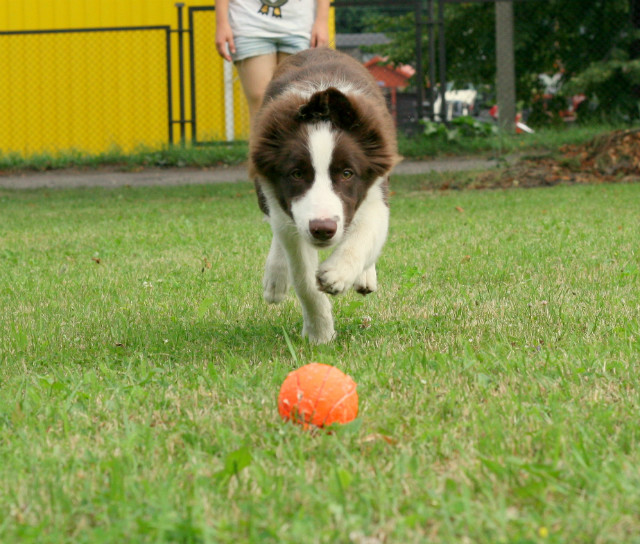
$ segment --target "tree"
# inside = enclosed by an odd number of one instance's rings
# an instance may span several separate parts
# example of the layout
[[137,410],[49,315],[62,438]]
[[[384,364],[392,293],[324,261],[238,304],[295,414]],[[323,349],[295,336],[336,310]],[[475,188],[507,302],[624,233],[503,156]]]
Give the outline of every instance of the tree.
[[[540,93],[539,74],[563,72],[567,92],[586,92],[591,100],[592,112],[602,115],[615,115],[625,119],[640,117],[640,112],[636,104],[640,87],[639,62],[640,48],[640,0],[540,0],[514,3],[515,27],[515,50],[518,100],[530,104]],[[445,30],[447,69],[447,78],[458,83],[493,84],[495,77],[495,5],[491,2],[470,2],[462,4],[446,3],[445,8]],[[397,63],[415,63],[415,18],[413,12],[391,17],[377,13],[365,16],[366,28],[388,34],[393,42],[382,51]],[[423,55],[425,65],[422,70],[427,73],[428,55]],[[427,37],[425,28],[424,41],[426,51]]]
[[605,41],[600,34],[594,33],[590,42],[592,57],[590,62],[584,62],[576,65],[569,81],[564,90],[564,94],[577,93],[584,93],[590,100],[583,105],[583,117],[598,116],[609,121],[623,120],[629,122],[640,118],[640,2],[636,0],[608,0],[600,5],[592,20],[594,29],[600,16],[605,28]]

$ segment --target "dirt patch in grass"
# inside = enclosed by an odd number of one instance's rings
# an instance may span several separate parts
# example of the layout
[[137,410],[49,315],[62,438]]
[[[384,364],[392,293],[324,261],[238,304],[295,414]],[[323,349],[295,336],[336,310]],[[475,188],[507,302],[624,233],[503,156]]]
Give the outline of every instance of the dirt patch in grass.
[[[640,181],[640,129],[618,131],[596,138],[584,145],[566,145],[561,147],[558,155],[522,159],[517,163],[498,171],[489,171],[478,176],[469,184],[467,188],[496,188],[552,186],[561,184],[592,183],[626,183]],[[442,187],[446,189],[455,187]]]

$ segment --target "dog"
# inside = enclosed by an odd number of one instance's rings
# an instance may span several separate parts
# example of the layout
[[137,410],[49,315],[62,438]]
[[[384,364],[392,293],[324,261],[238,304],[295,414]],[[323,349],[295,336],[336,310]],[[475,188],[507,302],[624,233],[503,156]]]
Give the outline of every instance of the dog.
[[[287,57],[277,68],[252,127],[249,151],[250,174],[255,182],[259,205],[271,225],[273,237],[266,263],[263,284],[265,301],[278,304],[285,298],[292,283],[302,308],[303,316],[302,335],[315,344],[327,343],[335,337],[331,303],[326,294],[339,295],[351,288],[364,295],[377,290],[376,263],[387,237],[389,221],[388,191],[389,173],[399,160],[395,127],[383,95],[376,82],[366,69],[352,57],[327,48],[315,48]],[[318,250],[333,248],[331,255],[319,265]]]

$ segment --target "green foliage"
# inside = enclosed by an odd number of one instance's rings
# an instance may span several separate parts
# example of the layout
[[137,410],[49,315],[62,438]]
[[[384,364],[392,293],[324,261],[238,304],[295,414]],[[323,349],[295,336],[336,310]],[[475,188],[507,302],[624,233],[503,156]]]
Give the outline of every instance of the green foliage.
[[184,167],[189,166],[203,167],[224,164],[236,164],[246,160],[248,145],[243,141],[236,142],[222,142],[213,146],[167,145],[157,149],[141,147],[131,152],[125,152],[118,148],[114,148],[102,153],[93,154],[75,150],[60,152],[44,152],[25,155],[16,152],[4,153],[0,149],[0,171],[24,170],[26,169],[40,171],[68,168],[94,168],[100,166],[115,166],[123,169]]
[[447,79],[460,84],[467,83],[472,83],[477,87],[483,84],[493,84],[495,80],[496,67],[495,62],[495,10],[493,2],[488,3],[450,4],[445,7],[445,31],[447,74]]
[[629,34],[629,0],[592,0],[588,2],[581,0],[549,0],[542,2],[520,2],[514,4],[516,50],[518,71],[526,73],[555,73],[563,69],[568,77],[584,69],[593,62],[607,57],[615,46]]
[[636,119],[640,119],[640,59],[629,60],[626,52],[617,49],[610,60],[593,63],[583,71],[575,76],[563,89],[563,95],[582,93],[586,95],[588,100],[581,108],[580,118],[587,120],[594,117],[616,121],[630,122]]
[[560,146],[568,144],[582,144],[596,137],[620,128],[620,126],[597,124],[568,125],[564,124],[560,127],[543,127],[532,134],[506,134],[502,131],[488,135],[483,135],[476,137],[458,137],[449,141],[447,137],[448,128],[438,125],[431,125],[427,123],[424,128],[437,132],[428,136],[424,132],[410,137],[399,134],[399,146],[400,154],[407,159],[430,159],[436,157],[449,157],[458,155],[471,156],[498,156],[516,153],[537,153],[556,149]]
[[565,123],[562,113],[567,111],[568,105],[568,98],[561,94],[557,94],[547,97],[540,95],[532,102],[529,116],[526,122],[537,130],[543,127],[548,128],[560,129]]
[[383,33],[391,42],[387,44],[365,45],[361,46],[362,52],[388,57],[396,64],[406,64],[415,66],[416,53],[415,42],[415,13],[412,6],[404,4],[400,5],[390,2],[383,6],[375,6],[367,5],[367,2],[361,2],[361,5],[354,4],[347,7],[336,4],[336,33]]
[[452,120],[449,124],[439,123],[428,121],[423,122],[424,126],[424,134],[429,137],[435,138],[449,142],[454,142],[466,138],[471,138],[486,137],[498,134],[498,128],[494,123],[484,122],[480,121],[469,116],[462,116]]
[[[630,24],[628,0],[547,0],[543,2],[514,2],[515,29],[514,34],[518,99],[529,106],[541,94],[537,74],[562,72],[567,80],[577,77],[587,88],[599,91],[599,112],[626,119],[634,112],[635,104],[629,104],[630,85],[634,85],[636,68],[627,61],[614,60],[616,50],[628,51],[634,34]],[[494,83],[496,68],[495,7],[493,1],[479,3],[445,4],[445,30],[447,73],[448,80],[460,84],[472,83],[477,86]],[[378,13],[365,17],[367,31],[384,32],[391,40],[390,45],[373,47],[369,50],[387,55],[393,62],[415,64],[415,14],[411,11],[405,11],[392,17]],[[423,39],[424,75],[428,75],[428,36],[425,24]],[[594,73],[602,70],[601,64],[609,66],[616,74],[610,78]],[[622,97],[616,97],[613,93],[621,93]]]
[[245,446],[226,454],[224,461],[224,467],[215,475],[227,484],[232,477],[238,478],[242,470],[243,470],[251,464],[252,458],[249,448]]
[[355,34],[370,31],[368,19],[373,16],[380,15],[393,15],[397,14],[397,10],[393,5],[383,6],[373,6],[365,1],[359,6],[354,2],[349,2],[349,6],[336,5],[335,14],[336,33],[353,33]]

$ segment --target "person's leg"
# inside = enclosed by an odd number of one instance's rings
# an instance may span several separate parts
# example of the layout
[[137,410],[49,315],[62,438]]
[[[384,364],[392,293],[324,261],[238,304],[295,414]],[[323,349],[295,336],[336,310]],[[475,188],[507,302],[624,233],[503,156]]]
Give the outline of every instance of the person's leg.
[[262,102],[265,91],[272,77],[278,62],[278,53],[271,53],[273,54],[260,55],[244,59],[235,63],[249,108],[249,113],[252,121]]
[[277,63],[279,64],[287,57],[291,55],[291,53],[284,52],[282,51],[278,51],[277,56]]

